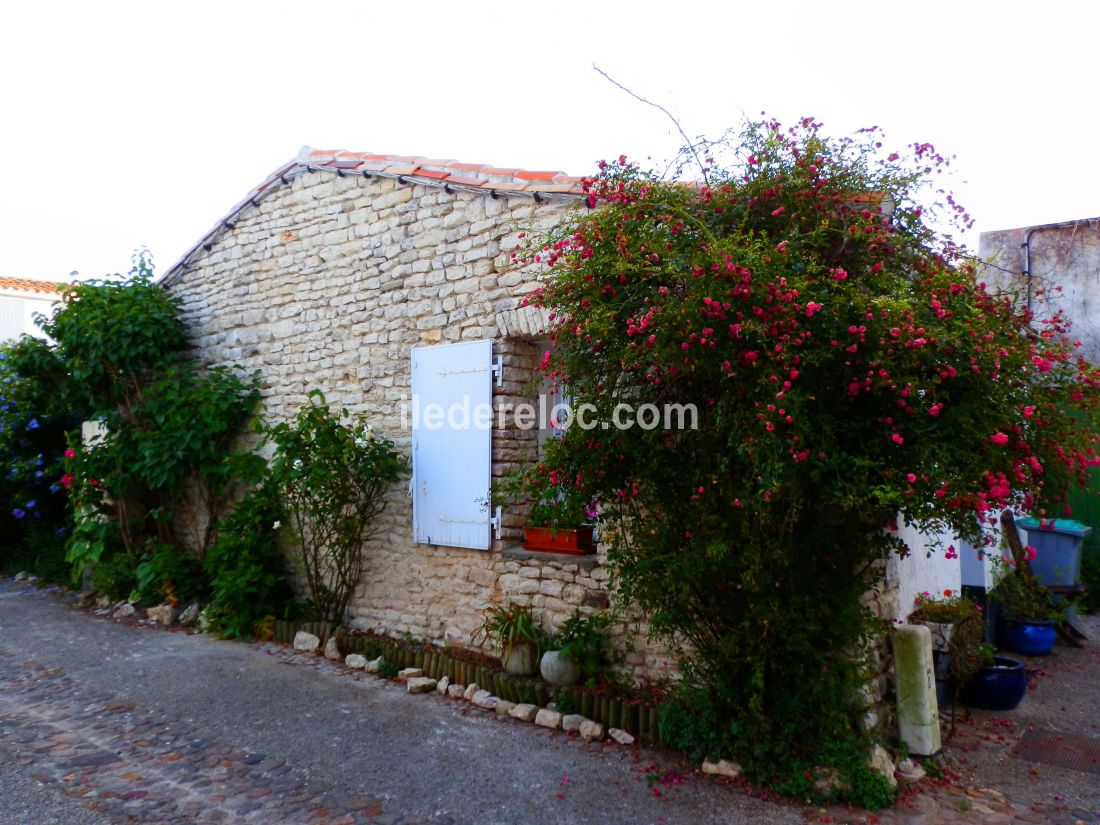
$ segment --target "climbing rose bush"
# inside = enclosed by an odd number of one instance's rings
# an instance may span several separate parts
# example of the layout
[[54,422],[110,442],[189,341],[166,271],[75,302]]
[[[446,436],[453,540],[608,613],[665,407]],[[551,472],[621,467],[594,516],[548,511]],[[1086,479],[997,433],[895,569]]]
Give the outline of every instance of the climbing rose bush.
[[555,446],[546,465],[599,506],[620,592],[651,614],[653,631],[684,644],[687,685],[700,688],[723,728],[712,749],[744,760],[750,771],[804,792],[815,765],[840,763],[860,745],[867,663],[855,655],[878,629],[861,603],[888,552],[909,552],[896,536],[897,518],[979,542],[1000,508],[1012,505],[1043,516],[1060,515],[1064,492],[1097,463],[1095,409],[1100,373],[1076,355],[1064,317],[1033,318],[1020,303],[979,280],[976,262],[935,229],[929,217],[966,223],[971,217],[949,197],[937,204],[931,184],[947,162],[927,143],[888,153],[876,129],[836,140],[807,118],[788,130],[771,120],[750,124],[738,143],[704,147],[699,182],[668,182],[624,159],[604,164],[587,185],[589,209],[560,224],[544,247],[516,251],[517,262],[545,264],[545,282],[529,301],[549,311],[554,348],[543,369],[580,403],[593,404],[606,424],[619,403],[694,404],[700,416],[698,429],[571,427]]

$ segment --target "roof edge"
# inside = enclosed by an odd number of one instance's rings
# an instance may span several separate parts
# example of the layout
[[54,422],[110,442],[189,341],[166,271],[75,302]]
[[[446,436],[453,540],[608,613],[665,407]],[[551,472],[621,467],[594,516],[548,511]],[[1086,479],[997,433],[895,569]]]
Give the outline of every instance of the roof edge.
[[176,261],[157,281],[163,287],[177,280],[200,251],[209,251],[223,233],[232,229],[242,214],[257,207],[265,197],[287,185],[300,175],[327,171],[340,177],[355,176],[395,179],[402,184],[434,186],[450,192],[466,192],[498,197],[529,196],[538,203],[545,201],[577,201],[585,198],[584,184],[586,179],[555,171],[537,171],[495,168],[487,164],[475,164],[413,156],[386,155],[317,149],[304,145],[293,160],[281,166],[252,190]]

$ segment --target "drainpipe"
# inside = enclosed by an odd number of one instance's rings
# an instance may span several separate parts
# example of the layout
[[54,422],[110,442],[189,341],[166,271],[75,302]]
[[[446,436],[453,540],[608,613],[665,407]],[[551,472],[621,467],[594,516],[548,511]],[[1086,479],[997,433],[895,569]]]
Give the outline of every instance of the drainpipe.
[[1093,218],[1089,219],[1082,219],[1058,223],[1035,226],[1028,230],[1022,245],[1025,257],[1023,274],[1026,281],[1026,305],[1029,312],[1031,311],[1033,291],[1032,287],[1033,275],[1032,270],[1031,239],[1034,234],[1039,231],[1072,227],[1076,228],[1084,223],[1095,225],[1100,218]]

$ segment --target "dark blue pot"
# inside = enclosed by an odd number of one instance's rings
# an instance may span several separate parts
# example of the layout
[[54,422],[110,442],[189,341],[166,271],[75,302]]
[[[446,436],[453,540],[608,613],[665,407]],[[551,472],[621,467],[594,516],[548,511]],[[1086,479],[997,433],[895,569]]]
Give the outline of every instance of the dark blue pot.
[[1005,618],[1002,622],[1002,646],[1015,653],[1027,655],[1042,655],[1049,654],[1053,648],[1056,637],[1056,623],[1052,621],[1039,621],[1015,620]]
[[1023,662],[1008,657],[994,656],[994,665],[981,668],[963,687],[962,698],[966,705],[975,708],[993,710],[1012,710],[1019,704],[1027,690],[1027,676]]

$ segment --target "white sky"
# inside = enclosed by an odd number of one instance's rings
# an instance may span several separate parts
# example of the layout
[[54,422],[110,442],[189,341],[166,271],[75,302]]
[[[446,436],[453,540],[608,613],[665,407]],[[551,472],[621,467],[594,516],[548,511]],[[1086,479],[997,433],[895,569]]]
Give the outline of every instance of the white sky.
[[267,174],[295,156],[300,146],[429,156],[586,175],[600,157],[668,158],[680,144],[663,114],[634,100],[592,71],[594,63],[635,91],[673,110],[688,133],[715,135],[764,109],[786,123],[811,113],[834,135],[874,123],[885,128],[891,146],[923,140],[956,157],[952,186],[979,223],[966,241],[976,248],[976,232],[1100,215],[1100,107],[1097,100],[1099,3],[1082,2],[811,2],[544,0],[540,2],[403,2],[200,0],[185,2],[36,2],[0,6],[0,275],[64,279],[74,269],[87,278],[128,269],[132,250],[145,244],[163,271]]

